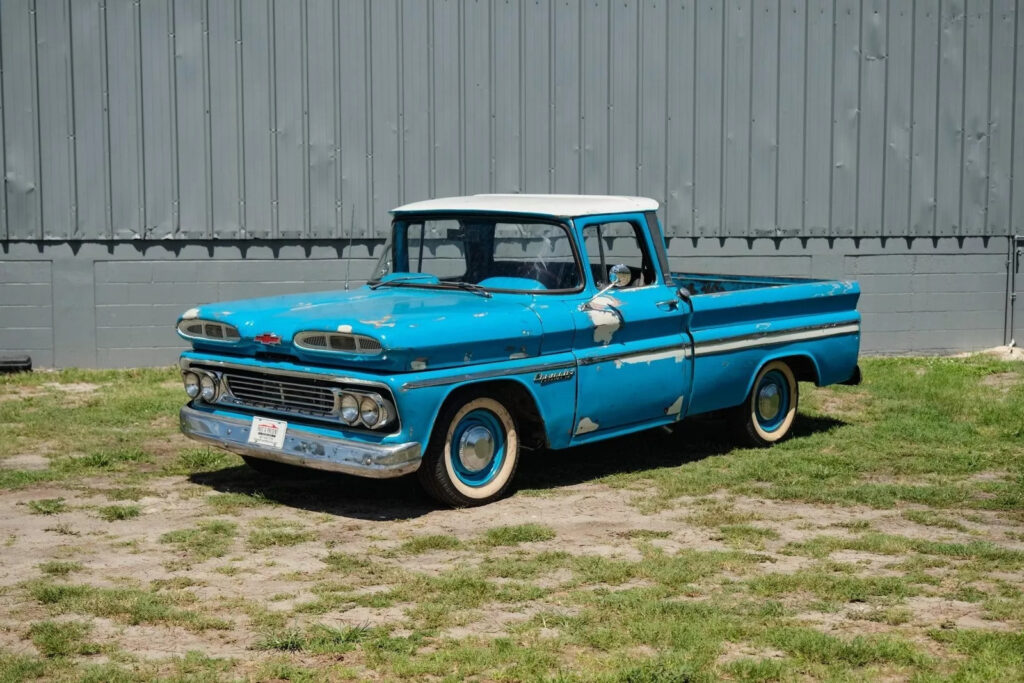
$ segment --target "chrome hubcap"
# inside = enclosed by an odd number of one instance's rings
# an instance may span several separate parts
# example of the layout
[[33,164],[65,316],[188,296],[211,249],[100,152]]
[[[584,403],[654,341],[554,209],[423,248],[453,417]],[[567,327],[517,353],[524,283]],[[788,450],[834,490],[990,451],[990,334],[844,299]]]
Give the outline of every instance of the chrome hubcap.
[[777,416],[781,407],[781,396],[779,388],[776,384],[767,384],[759,389],[757,401],[758,411],[761,417],[765,420],[771,420]]
[[485,426],[476,425],[466,430],[460,438],[458,448],[458,456],[463,467],[470,472],[479,472],[489,465],[494,455],[495,449],[494,437]]

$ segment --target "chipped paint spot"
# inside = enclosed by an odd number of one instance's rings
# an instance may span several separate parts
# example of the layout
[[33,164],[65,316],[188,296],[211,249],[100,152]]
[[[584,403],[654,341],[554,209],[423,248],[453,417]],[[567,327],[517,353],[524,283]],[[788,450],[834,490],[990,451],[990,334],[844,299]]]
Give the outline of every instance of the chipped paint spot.
[[337,332],[346,333],[352,333],[352,326],[347,324],[337,326]]
[[587,314],[594,326],[594,341],[597,343],[606,344],[610,343],[614,334],[621,326],[621,322],[618,315],[609,310],[593,309],[586,309]]
[[410,368],[413,370],[422,370],[426,369],[427,365],[427,360],[424,356],[424,358],[418,358],[410,362]]
[[527,358],[527,354],[524,352],[517,352],[510,354],[509,359],[512,360]]
[[395,323],[390,314],[389,314],[378,320],[360,320],[361,323],[373,326],[378,329],[382,327],[395,327]]
[[479,312],[481,313],[477,313],[473,314],[473,317],[478,318],[482,318],[487,316],[487,312]]
[[466,352],[464,356],[464,362],[468,362],[467,363],[472,361],[472,352]]
[[199,313],[199,308],[190,308],[182,315],[182,319],[194,319],[198,317]]
[[579,435],[595,431],[599,428],[599,425],[588,417],[583,417],[580,421],[575,431],[575,435]]
[[670,359],[674,359],[676,363],[680,363],[689,356],[689,350],[685,347],[661,351],[643,355],[632,356],[614,360],[617,369],[625,365],[632,365],[641,363],[645,363],[649,364],[655,361]]
[[684,399],[684,396],[680,395],[665,411],[665,415],[674,415],[678,416],[681,411]]

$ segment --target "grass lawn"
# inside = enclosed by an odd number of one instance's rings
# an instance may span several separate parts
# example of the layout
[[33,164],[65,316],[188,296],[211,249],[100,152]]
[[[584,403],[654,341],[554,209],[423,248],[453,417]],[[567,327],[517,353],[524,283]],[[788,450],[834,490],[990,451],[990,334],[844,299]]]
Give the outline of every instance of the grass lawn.
[[570,451],[533,454],[522,462],[517,493],[484,509],[448,510],[431,505],[410,479],[375,481],[318,473],[275,479],[250,471],[236,456],[193,445],[177,433],[177,410],[185,397],[173,370],[67,371],[0,377],[0,683],[24,680],[296,680],[426,679],[631,681],[804,680],[1024,681],[1024,365],[981,356],[952,359],[867,359],[863,386],[820,389],[804,385],[795,437],[769,450],[735,449],[723,423],[710,419]]

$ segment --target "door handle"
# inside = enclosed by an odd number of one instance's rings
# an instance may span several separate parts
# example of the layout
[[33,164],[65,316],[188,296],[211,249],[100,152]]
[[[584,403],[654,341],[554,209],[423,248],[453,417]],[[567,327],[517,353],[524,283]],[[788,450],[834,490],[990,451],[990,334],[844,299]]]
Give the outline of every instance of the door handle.
[[656,306],[660,309],[665,310],[677,310],[678,308],[679,300],[677,299],[664,300],[666,301],[657,302]]

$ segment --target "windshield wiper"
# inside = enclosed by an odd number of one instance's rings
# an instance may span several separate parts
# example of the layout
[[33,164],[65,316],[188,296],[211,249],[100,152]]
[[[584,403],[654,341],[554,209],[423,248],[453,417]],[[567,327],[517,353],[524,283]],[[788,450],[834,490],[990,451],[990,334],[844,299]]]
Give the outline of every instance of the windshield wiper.
[[451,282],[443,281],[439,282],[416,275],[410,275],[383,281],[379,281],[367,284],[372,291],[385,286],[394,286],[399,287],[406,286],[430,288],[452,289],[453,288],[473,293],[486,298],[491,298],[492,294],[485,288],[477,284],[459,281]]
[[402,286],[408,283],[415,283],[420,282],[428,286],[437,284],[429,278],[419,275],[411,275],[385,280],[379,280],[368,285],[371,290],[375,290],[381,287],[392,285],[397,286]]
[[448,286],[473,293],[484,297],[485,298],[492,298],[492,294],[485,288],[477,284],[460,281],[455,282],[449,282],[443,283],[444,286]]

